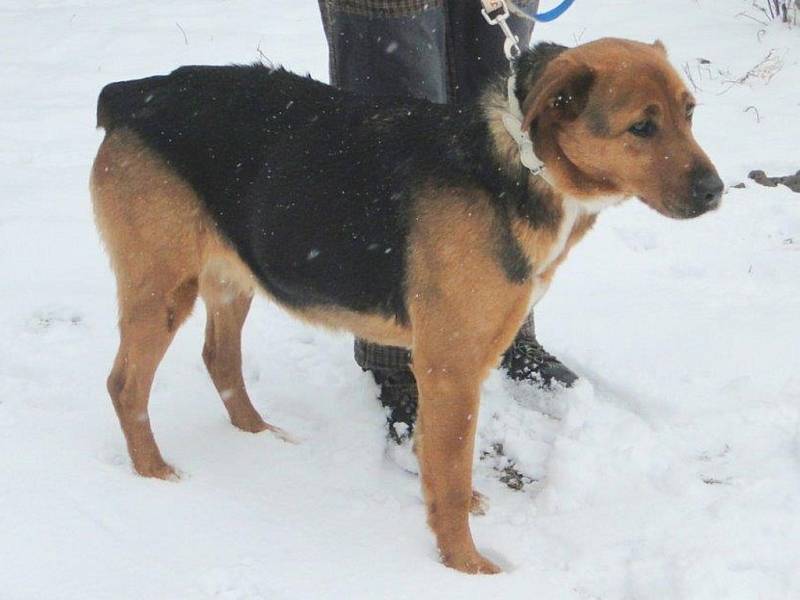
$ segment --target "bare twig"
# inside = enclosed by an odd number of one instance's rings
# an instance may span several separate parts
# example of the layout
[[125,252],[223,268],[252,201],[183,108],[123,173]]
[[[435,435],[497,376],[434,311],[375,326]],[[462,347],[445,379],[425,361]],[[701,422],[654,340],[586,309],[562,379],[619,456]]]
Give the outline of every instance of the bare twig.
[[777,56],[776,49],[772,48],[762,60],[740,77],[735,79],[724,80],[723,82],[730,85],[717,95],[723,94],[730,90],[734,85],[742,85],[752,78],[760,79],[768,84],[772,79],[783,67],[783,61],[781,57]]
[[800,9],[800,4],[795,0],[762,0],[754,1],[750,3],[752,7],[764,15],[768,21],[779,21],[789,26],[797,25],[798,12]]
[[697,92],[701,90],[694,80],[689,63],[687,61],[683,66],[683,70],[687,77],[687,78],[692,86],[693,90]]
[[754,0],[754,1],[751,2],[751,6],[757,10],[762,13],[768,18],[770,18],[770,15],[764,7]]
[[754,105],[750,105],[744,109],[744,112],[748,112],[752,110],[754,113],[756,117],[757,123],[760,123],[760,114],[758,110]]
[[261,49],[260,42],[260,40],[257,46],[256,51],[262,62],[268,65],[272,65],[272,61],[267,57]]
[[176,24],[179,29],[183,35],[184,39],[185,45],[189,44],[188,40],[188,36],[183,28],[180,24],[176,22]]
[[769,26],[769,23],[756,18],[749,14],[744,12],[741,12],[736,15],[736,17],[744,17],[752,20],[760,24],[765,26]]

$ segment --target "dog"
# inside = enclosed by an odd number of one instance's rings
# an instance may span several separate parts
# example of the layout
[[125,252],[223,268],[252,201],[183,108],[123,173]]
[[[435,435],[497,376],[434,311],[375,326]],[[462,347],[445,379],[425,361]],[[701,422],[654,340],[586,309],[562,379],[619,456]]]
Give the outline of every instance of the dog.
[[[669,218],[692,218],[717,207],[724,187],[712,163],[692,136],[693,97],[668,61],[664,45],[603,38],[571,49],[544,42],[515,59],[510,95],[502,73],[473,106],[443,106],[412,98],[362,98],[282,69],[262,65],[181,67],[168,75],[106,85],[98,100],[98,126],[106,130],[92,169],[91,188],[97,225],[109,253],[118,288],[120,346],[107,383],[135,470],[142,476],[170,479],[176,472],[164,461],[151,431],[147,406],[154,373],[176,332],[201,295],[208,311],[203,358],[233,424],[246,432],[281,431],[263,420],[249,399],[241,371],[240,332],[256,289],[301,319],[381,343],[411,348],[420,399],[416,449],[429,522],[444,565],[469,573],[496,573],[500,569],[476,550],[468,523],[472,497],[471,471],[480,386],[574,244],[591,228],[600,210],[634,196]],[[521,163],[525,141],[545,167],[532,170]],[[518,140],[505,121],[516,110],[520,120]]]

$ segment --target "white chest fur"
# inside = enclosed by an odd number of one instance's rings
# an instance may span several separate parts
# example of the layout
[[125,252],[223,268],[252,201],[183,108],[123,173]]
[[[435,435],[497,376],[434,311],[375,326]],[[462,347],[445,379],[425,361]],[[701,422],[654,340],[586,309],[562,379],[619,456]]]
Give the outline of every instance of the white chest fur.
[[585,216],[596,215],[605,208],[619,203],[625,198],[618,196],[607,196],[594,199],[579,199],[564,197],[562,201],[562,216],[556,238],[541,263],[536,265],[536,274],[540,275],[549,269],[553,262],[559,258],[565,250],[566,246],[578,220]]
[[549,281],[541,277],[565,251],[569,240],[576,224],[582,217],[596,215],[607,207],[620,203],[625,198],[617,196],[608,196],[587,200],[582,200],[566,197],[562,201],[562,216],[556,237],[545,256],[535,267],[534,283],[531,300],[531,306],[535,305],[545,294],[549,286]]
[[562,254],[577,221],[585,212],[579,201],[567,198],[564,198],[562,205],[562,216],[556,237],[545,256],[540,263],[536,265],[536,274],[540,275],[548,270],[555,260]]

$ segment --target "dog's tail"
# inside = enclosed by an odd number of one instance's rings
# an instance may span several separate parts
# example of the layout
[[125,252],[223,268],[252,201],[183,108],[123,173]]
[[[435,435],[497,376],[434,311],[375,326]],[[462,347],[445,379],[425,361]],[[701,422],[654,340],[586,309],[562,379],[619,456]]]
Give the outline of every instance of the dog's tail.
[[154,98],[157,90],[167,83],[169,76],[155,76],[142,79],[110,83],[102,89],[98,99],[97,108],[97,126],[109,131],[130,121],[136,119]]
[[97,107],[97,127],[108,130],[112,129],[111,106],[113,102],[112,98],[118,97],[117,91],[119,83],[113,83],[104,86],[98,98]]

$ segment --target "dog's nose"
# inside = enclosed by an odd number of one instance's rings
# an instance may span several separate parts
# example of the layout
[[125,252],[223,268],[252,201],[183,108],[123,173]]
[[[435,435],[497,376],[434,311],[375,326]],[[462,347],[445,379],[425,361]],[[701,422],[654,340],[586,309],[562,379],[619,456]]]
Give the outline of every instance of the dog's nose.
[[717,205],[721,198],[724,188],[724,184],[717,174],[713,171],[705,171],[694,178],[692,185],[692,199],[695,205],[711,208]]

